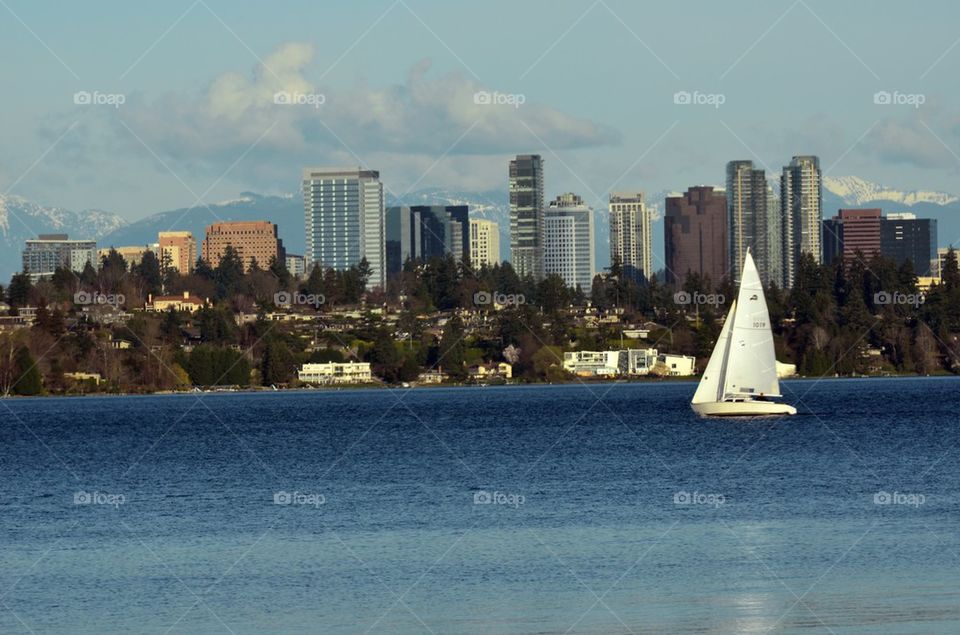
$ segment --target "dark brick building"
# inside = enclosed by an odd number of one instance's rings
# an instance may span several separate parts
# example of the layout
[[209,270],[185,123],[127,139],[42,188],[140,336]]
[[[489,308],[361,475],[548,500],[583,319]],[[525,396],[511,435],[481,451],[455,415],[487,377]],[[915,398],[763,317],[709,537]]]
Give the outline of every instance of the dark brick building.
[[666,271],[666,282],[674,284],[682,284],[689,270],[709,276],[712,284],[717,285],[728,272],[729,267],[727,258],[728,228],[726,195],[721,192],[715,192],[713,187],[707,186],[690,187],[683,196],[667,198],[665,202],[665,224],[664,228]]

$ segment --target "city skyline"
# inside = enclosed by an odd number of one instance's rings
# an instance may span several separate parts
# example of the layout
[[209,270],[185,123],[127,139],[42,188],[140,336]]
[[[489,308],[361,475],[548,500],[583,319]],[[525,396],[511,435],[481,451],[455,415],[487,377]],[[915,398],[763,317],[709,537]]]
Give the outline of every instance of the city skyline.
[[[142,20],[125,25],[123,38],[100,37],[126,17],[122,5],[107,6],[95,23],[78,7],[58,8],[58,22],[47,6],[12,1],[4,52],[29,54],[9,75],[19,97],[2,107],[9,150],[0,165],[0,191],[71,209],[110,209],[132,220],[160,210],[229,199],[247,190],[278,194],[297,190],[294,175],[300,165],[375,165],[385,174],[385,189],[399,194],[424,184],[479,192],[501,187],[501,163],[515,152],[539,152],[553,165],[545,187],[550,192],[577,191],[597,210],[608,192],[630,183],[648,192],[679,189],[684,184],[717,184],[713,166],[735,155],[751,159],[771,176],[797,149],[821,156],[825,176],[856,174],[903,189],[955,191],[960,142],[951,125],[954,88],[945,81],[960,62],[947,21],[890,4],[868,26],[852,8],[815,3],[774,4],[746,12],[735,22],[720,8],[701,4],[697,13],[723,26],[695,46],[678,49],[653,25],[684,22],[682,9],[616,3],[558,2],[546,13],[531,5],[511,8],[525,32],[497,19],[507,7],[493,2],[471,15],[477,33],[463,34],[455,14],[435,3],[364,2],[354,8],[297,6],[298,21],[273,14],[274,28],[264,31],[262,10],[213,1],[153,8]],[[635,64],[643,90],[615,82],[621,92],[643,91],[645,117],[635,117],[630,100],[597,100],[592,97],[619,78],[619,68],[592,63],[579,91],[567,91],[562,78],[591,59],[629,59]],[[791,45],[804,45],[808,63],[787,77],[773,60]],[[307,27],[313,16],[339,20],[339,32],[318,39]],[[217,44],[199,59],[176,42],[192,36]],[[891,51],[884,40],[916,31],[925,33],[906,50]],[[581,60],[564,46],[570,37],[590,42],[593,55]],[[498,31],[513,53],[493,51],[482,37],[485,29]],[[394,40],[405,44],[387,61],[373,53]],[[91,36],[110,44],[94,51],[83,45]],[[806,91],[783,90],[803,81]],[[289,96],[288,103],[275,103],[276,94]]]

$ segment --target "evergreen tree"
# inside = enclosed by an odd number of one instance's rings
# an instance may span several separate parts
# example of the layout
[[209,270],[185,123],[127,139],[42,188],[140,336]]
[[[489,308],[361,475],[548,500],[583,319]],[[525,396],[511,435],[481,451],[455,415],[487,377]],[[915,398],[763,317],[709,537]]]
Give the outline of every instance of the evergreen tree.
[[[140,263],[133,268],[133,272],[139,277],[143,284],[146,292],[155,296],[160,293],[165,282],[164,278],[164,274],[161,270],[160,263],[153,251],[147,250]],[[169,269],[176,274],[176,269]]]
[[42,377],[40,370],[27,347],[21,346],[17,351],[15,355],[15,373],[18,379],[14,382],[12,392],[17,395],[28,396],[41,394],[43,390]]
[[18,273],[13,276],[10,284],[7,290],[7,300],[12,308],[28,306],[31,293],[33,286],[28,273]]

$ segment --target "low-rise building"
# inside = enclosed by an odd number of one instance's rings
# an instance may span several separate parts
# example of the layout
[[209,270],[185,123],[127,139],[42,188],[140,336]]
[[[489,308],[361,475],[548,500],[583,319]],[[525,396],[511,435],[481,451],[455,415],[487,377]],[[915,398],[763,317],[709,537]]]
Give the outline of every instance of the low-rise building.
[[74,372],[68,372],[63,374],[64,377],[78,382],[91,381],[98,386],[102,380],[102,376],[98,373]]
[[156,296],[148,295],[148,299],[145,307],[147,311],[165,312],[171,309],[175,311],[184,311],[192,313],[198,310],[210,302],[207,300],[203,300],[191,295],[188,291],[184,291],[182,295],[164,296]]
[[495,378],[508,379],[512,379],[512,365],[505,362],[489,363],[472,366],[467,370],[471,378],[477,380],[482,380]]
[[649,374],[655,366],[658,360],[658,349],[649,348],[647,349],[636,349],[601,351],[584,351],[568,352],[564,354],[563,367],[565,371],[581,376],[641,376]]
[[417,379],[417,383],[431,385],[440,384],[449,379],[449,376],[441,370],[433,369],[419,374]]
[[372,381],[372,376],[370,364],[365,362],[329,362],[327,363],[308,363],[303,365],[298,372],[298,380],[304,383],[319,384],[345,384],[368,383]]
[[621,373],[620,360],[620,351],[574,351],[576,352],[564,352],[563,369],[568,372],[581,376],[615,376]]
[[657,349],[649,348],[647,349],[629,349],[625,351],[620,351],[621,355],[625,353],[627,358],[626,371],[627,375],[641,376],[649,374],[656,364],[658,359],[658,353]]
[[663,364],[666,368],[666,371],[669,376],[690,376],[694,374],[695,362],[695,358],[690,356],[667,354],[662,354],[658,356],[658,362]]

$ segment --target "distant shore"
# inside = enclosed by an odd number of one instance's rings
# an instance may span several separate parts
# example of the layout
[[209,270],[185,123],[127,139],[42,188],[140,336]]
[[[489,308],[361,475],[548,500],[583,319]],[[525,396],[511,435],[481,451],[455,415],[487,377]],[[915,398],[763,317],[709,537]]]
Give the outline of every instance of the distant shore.
[[[93,391],[84,393],[52,393],[28,396],[12,395],[0,395],[0,399],[72,398],[91,397],[170,396],[229,394],[281,393],[288,392],[336,392],[346,390],[405,390],[438,388],[443,389],[466,388],[556,386],[571,385],[646,384],[667,383],[699,383],[700,376],[639,378],[623,379],[600,379],[576,378],[565,381],[549,382],[456,383],[450,382],[431,384],[393,384],[377,383],[282,387],[250,387],[228,386],[179,390],[167,390],[128,392]],[[959,377],[951,373],[943,372],[929,375],[920,375],[915,373],[864,375],[840,375],[816,377],[796,376],[780,379],[780,381],[880,379],[937,378]]]

